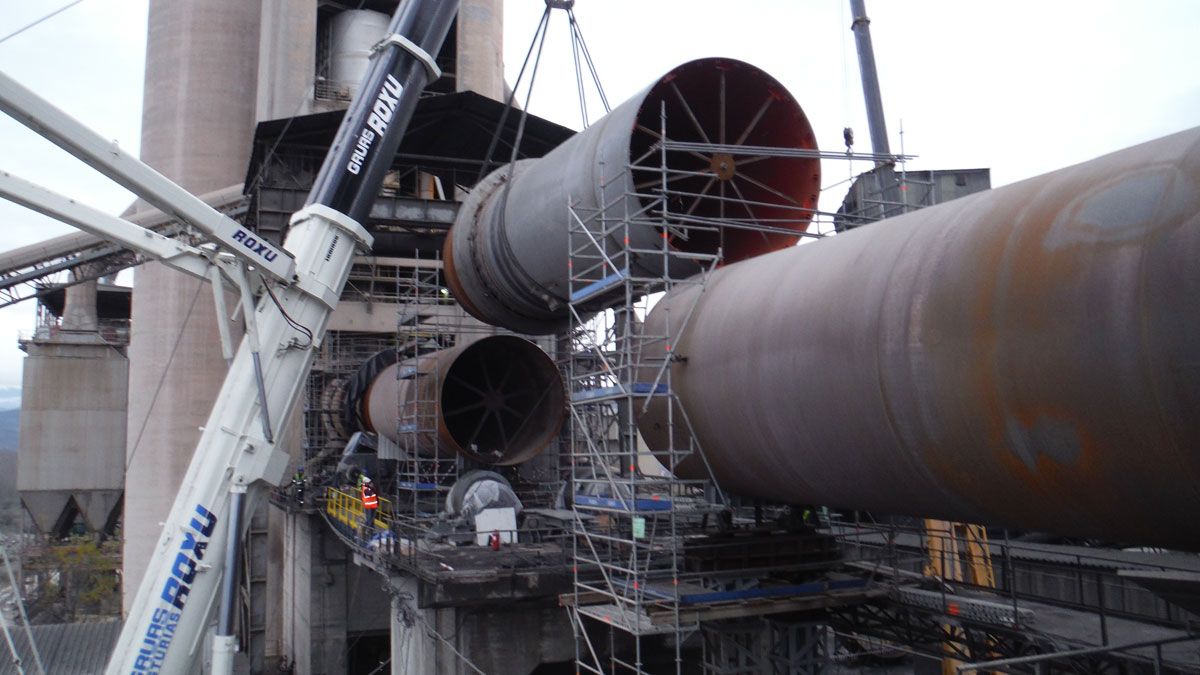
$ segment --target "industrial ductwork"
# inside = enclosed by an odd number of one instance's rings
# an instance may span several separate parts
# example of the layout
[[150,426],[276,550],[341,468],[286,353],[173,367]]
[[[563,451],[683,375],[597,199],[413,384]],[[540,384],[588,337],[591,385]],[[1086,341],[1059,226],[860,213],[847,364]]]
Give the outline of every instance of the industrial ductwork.
[[[645,322],[646,335],[666,334],[667,315],[694,315],[675,341],[670,383],[720,486],[732,493],[781,501],[931,517],[1200,550],[1200,489],[1200,129],[1194,129],[1019,183],[883,221],[845,234],[725,267],[713,274],[703,291],[693,285],[663,298]],[[669,448],[666,397],[658,397],[638,422],[641,433],[656,452]],[[694,453],[675,469],[689,478],[707,474]],[[686,449],[688,440],[677,415],[675,449]]]
[[451,458],[454,452],[486,465],[514,465],[539,455],[558,434],[565,416],[565,395],[561,376],[553,361],[534,343],[512,336],[490,336],[472,343],[397,363],[394,358],[372,357],[347,390],[347,404],[363,430],[377,433],[417,456]]
[[[715,146],[715,151],[673,150],[666,157],[671,190],[683,196],[669,210],[693,218],[720,219],[728,209],[786,230],[804,231],[816,205],[820,184],[819,160],[812,158],[735,157],[718,146],[762,146],[816,150],[814,134],[802,110],[782,85],[761,70],[736,60],[710,58],[690,62],[677,68],[544,157],[502,167],[479,183],[465,202],[445,243],[446,281],[461,305],[479,320],[527,334],[549,334],[564,328],[567,322],[570,202],[583,220],[603,209],[606,226],[597,218],[585,225],[609,250],[632,250],[631,273],[658,276],[663,273],[662,239],[666,235],[672,248],[686,253],[715,254],[721,248],[725,262],[741,260],[796,244],[796,235],[714,227],[679,237],[655,202],[654,191],[664,177],[659,142],[665,112],[667,139]],[[671,276],[687,276],[699,270],[698,264],[676,255],[671,263]],[[630,218],[629,229],[612,227],[617,216]]]

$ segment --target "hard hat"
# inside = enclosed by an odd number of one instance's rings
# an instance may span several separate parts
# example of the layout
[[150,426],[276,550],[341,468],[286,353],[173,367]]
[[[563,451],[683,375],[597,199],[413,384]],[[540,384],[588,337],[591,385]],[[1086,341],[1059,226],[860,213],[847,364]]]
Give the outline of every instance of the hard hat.
[[368,476],[364,475],[362,477],[362,482],[365,483],[371,483],[371,479]]

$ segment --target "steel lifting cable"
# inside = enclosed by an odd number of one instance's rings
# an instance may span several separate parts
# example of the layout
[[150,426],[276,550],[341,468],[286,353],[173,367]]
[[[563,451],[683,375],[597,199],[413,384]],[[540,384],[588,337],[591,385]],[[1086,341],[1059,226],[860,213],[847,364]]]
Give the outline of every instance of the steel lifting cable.
[[[484,156],[476,182],[481,181],[489,172],[492,163],[492,159],[511,110],[518,90],[535,49],[540,43],[544,43],[545,30],[548,24],[551,7],[547,4],[536,29],[520,69],[506,100],[504,109],[489,142],[489,146]],[[512,153],[515,159],[518,145],[514,144]],[[527,110],[522,110],[522,119],[527,115]],[[530,90],[532,90],[532,80],[531,76]]]
[[[548,0],[539,20],[516,80],[507,98],[505,108],[493,133],[476,181],[482,180],[493,166],[493,158],[526,71],[532,57],[533,65],[510,156],[510,164],[517,160],[528,116],[529,105],[547,34],[551,12],[557,6]],[[571,41],[577,92],[584,129],[589,125],[585,79],[583,71],[585,66],[595,87],[606,114],[612,110],[603,88],[593,58],[587,46],[572,6],[566,6]]]
[[590,125],[587,107],[587,100],[580,60],[580,41],[577,37],[576,24],[574,17],[573,10],[568,10],[569,23],[571,32],[572,52],[578,100],[582,119],[582,128],[585,129]]
[[592,57],[584,39],[572,6],[568,7],[567,11],[572,40],[572,48],[575,64],[577,87],[579,94],[584,128],[588,127],[590,123],[588,118],[584,82],[579,57],[582,55],[606,114],[611,112],[611,107],[605,93]]
[[[480,181],[489,167],[495,146],[499,139],[499,134],[503,131],[505,119],[511,107],[523,74],[536,45],[536,52],[525,98],[525,103],[521,110],[507,168],[507,175],[499,199],[499,210],[502,214],[506,210],[516,165],[528,117],[529,106],[548,30],[549,19],[552,8],[551,0],[547,0],[545,9],[540,20],[516,83],[514,85],[506,106],[492,139],[488,152],[481,166]],[[508,237],[502,237],[500,243],[505,256],[511,258],[513,254]]]
[[[506,184],[506,188],[511,185],[511,180],[515,167],[529,114],[528,112],[548,30],[549,16],[552,8],[548,4],[540,25],[540,39],[535,35],[537,51],[534,60],[526,93],[525,100],[518,123],[509,161],[509,180]],[[514,85],[514,96],[516,90]],[[531,49],[535,46],[531,44]]]
[[[522,78],[536,47],[536,53],[525,98],[510,155],[506,180],[502,189],[499,208],[502,213],[506,209],[520,148],[529,114],[529,108],[548,30],[550,14],[554,6],[550,0],[546,0],[546,5],[518,76],[496,129],[481,167],[477,182],[483,178],[490,165],[501,132]],[[572,35],[572,49],[583,55],[599,91],[605,110],[609,111],[608,101],[600,85],[593,61],[584,42],[572,9],[568,5],[567,9]],[[580,93],[585,128],[587,125],[586,106],[578,58],[576,55],[577,88]],[[507,238],[501,244],[508,256],[512,255]]]
[[[846,3],[842,2],[840,6],[839,15],[839,33],[841,37],[842,93],[842,115],[845,125],[843,133],[846,144],[848,178],[844,182],[850,183],[856,178],[854,168],[852,153],[853,132],[850,123],[850,96],[848,42],[847,31],[843,29],[846,25]],[[850,17],[853,22],[858,17]]]

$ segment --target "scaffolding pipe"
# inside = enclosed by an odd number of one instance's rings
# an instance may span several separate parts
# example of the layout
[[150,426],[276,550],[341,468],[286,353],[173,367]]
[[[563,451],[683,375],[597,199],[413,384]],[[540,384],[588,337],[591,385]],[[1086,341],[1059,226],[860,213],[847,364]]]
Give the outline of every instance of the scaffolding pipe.
[[[1197,128],[998,189],[962,198],[822,240],[724,267],[713,273],[703,289],[692,285],[663,297],[644,323],[646,335],[671,335],[689,310],[692,318],[672,343],[671,386],[721,487],[733,494],[787,502],[908,515],[1200,550],[1200,398],[1200,132]],[[675,439],[668,439],[665,397],[655,397],[638,422],[652,451],[687,448],[688,436],[675,424]],[[700,457],[693,455],[677,468],[682,477],[704,478]]]

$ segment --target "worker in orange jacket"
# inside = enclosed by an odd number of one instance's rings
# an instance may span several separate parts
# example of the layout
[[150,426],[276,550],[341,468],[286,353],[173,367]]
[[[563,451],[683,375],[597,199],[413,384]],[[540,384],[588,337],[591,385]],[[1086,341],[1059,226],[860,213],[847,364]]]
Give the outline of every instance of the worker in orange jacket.
[[371,479],[364,475],[361,484],[361,499],[364,509],[365,525],[372,528],[374,521],[376,512],[378,508],[378,497],[373,487]]

